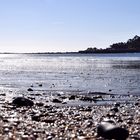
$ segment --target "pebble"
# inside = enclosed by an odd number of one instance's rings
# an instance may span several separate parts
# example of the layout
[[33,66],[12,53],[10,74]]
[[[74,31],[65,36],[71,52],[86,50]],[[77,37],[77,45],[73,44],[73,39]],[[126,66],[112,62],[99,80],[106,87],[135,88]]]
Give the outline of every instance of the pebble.
[[27,91],[33,91],[33,89],[32,88],[28,88]]
[[40,115],[36,115],[32,116],[32,118],[33,121],[38,121],[39,123],[40,119]]
[[117,112],[119,112],[119,109],[117,107],[113,107],[113,109],[112,107],[110,111],[112,111],[116,113]]
[[52,102],[55,103],[62,103],[62,101],[58,99],[53,99]]
[[34,104],[34,102],[33,101],[23,97],[16,97],[12,102],[13,105],[20,106],[33,106]]
[[76,96],[75,95],[71,95],[69,98],[69,100],[75,100]]
[[101,122],[97,128],[98,137],[99,136],[100,136],[106,139],[110,139],[121,140],[126,140],[128,138],[129,134],[128,130],[125,129],[117,126],[112,123],[105,121],[107,122]]
[[44,106],[44,103],[40,102],[37,102],[36,105],[42,107],[40,106]]
[[[52,97],[61,101],[66,101],[61,98],[61,96],[57,96],[58,92],[50,97],[47,93],[43,95],[41,92],[33,92],[35,96],[35,94],[41,94],[33,101],[34,105],[31,107],[22,106],[18,108],[12,104],[8,103],[4,103],[0,109],[0,116],[2,116],[0,119],[0,138],[5,139],[11,137],[15,140],[30,140],[28,139],[35,140],[41,140],[46,139],[57,140],[66,140],[71,139],[78,140],[76,139],[87,140],[101,140],[110,139],[108,135],[111,134],[111,138],[118,140],[124,140],[127,136],[124,138],[129,129],[129,140],[136,140],[140,139],[140,131],[139,126],[140,122],[139,115],[140,115],[139,106],[135,106],[135,102],[129,102],[125,103],[119,102],[119,105],[112,104],[108,104],[98,105],[95,103],[86,102],[86,104],[79,106],[72,104],[72,106],[69,106],[69,102],[79,102],[78,99],[82,97],[91,97],[93,100],[99,96],[93,95],[89,96],[76,94],[75,96],[77,100],[71,100],[73,101],[68,101],[66,105],[61,103],[62,104],[53,104],[51,101]],[[109,123],[110,128],[105,128],[103,129],[103,125],[102,121],[108,123]],[[111,98],[107,95],[102,94],[103,100],[106,97],[110,99]],[[68,98],[73,95],[65,94],[64,97]],[[30,94],[26,94],[26,99],[30,99],[27,96],[31,97]],[[46,96],[44,101],[42,101],[42,96]],[[99,133],[99,128],[102,124],[102,132],[101,129]],[[121,138],[116,135],[116,131],[118,136],[124,134]],[[106,120],[109,118],[114,121]],[[97,137],[97,131],[99,135],[101,136]],[[5,118],[8,121],[4,121]],[[112,136],[115,132],[115,136]],[[115,98],[116,101],[116,96],[114,94]],[[117,104],[119,100],[118,97]],[[84,103],[84,101],[79,101]],[[46,102],[47,99],[49,102]],[[102,100],[99,101],[102,102]],[[106,115],[109,114],[109,116]]]

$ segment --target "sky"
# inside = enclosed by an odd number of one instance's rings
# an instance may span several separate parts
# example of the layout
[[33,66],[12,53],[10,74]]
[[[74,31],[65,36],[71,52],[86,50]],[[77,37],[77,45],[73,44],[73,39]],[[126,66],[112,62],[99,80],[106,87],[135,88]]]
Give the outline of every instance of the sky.
[[110,46],[112,43],[123,42],[127,41],[130,38],[132,38],[136,35],[140,35],[140,0],[0,0],[0,52],[60,52],[75,51],[84,50],[89,47],[105,48]]

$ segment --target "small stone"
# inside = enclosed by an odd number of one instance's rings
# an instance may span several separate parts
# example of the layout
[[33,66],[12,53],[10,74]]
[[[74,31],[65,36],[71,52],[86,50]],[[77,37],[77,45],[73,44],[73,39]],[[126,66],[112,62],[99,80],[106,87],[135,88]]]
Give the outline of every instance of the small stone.
[[82,96],[80,99],[80,100],[85,101],[91,101],[89,102],[95,101],[92,97],[86,96]]
[[9,128],[5,127],[7,128],[4,128],[4,132],[9,132]]
[[14,99],[12,103],[13,104],[17,106],[33,106],[34,105],[33,101],[23,97],[18,97]]
[[39,123],[40,119],[40,115],[36,115],[32,116],[32,118],[33,121],[38,121]]
[[35,104],[40,107],[45,105],[43,104],[45,103],[38,102]]
[[1,93],[0,96],[6,96],[6,94],[5,93]]
[[120,107],[120,103],[114,103],[115,107]]
[[32,84],[30,87],[34,87]]
[[69,100],[75,100],[76,96],[75,98],[75,95],[71,95],[69,98]]
[[135,106],[139,106],[139,102],[137,102],[136,101]]
[[67,104],[67,102],[62,102],[62,104]]
[[110,110],[114,112],[119,112],[118,108],[116,107],[115,107]]
[[22,140],[28,140],[29,138],[29,136],[27,135],[22,135]]
[[125,129],[117,126],[109,122],[103,122],[97,127],[97,132],[99,137],[100,136],[106,139],[110,139],[121,140],[126,140],[127,137],[128,139],[129,134],[128,130]]
[[27,91],[33,91],[33,89],[32,88],[28,88]]
[[55,120],[48,119],[44,119],[43,121],[42,119],[42,122],[49,123],[55,123]]
[[113,118],[117,115],[113,112],[109,112],[106,116],[110,118],[113,117]]
[[58,99],[53,99],[52,102],[55,103],[62,103],[62,101]]
[[37,85],[40,87],[42,87],[42,84]]

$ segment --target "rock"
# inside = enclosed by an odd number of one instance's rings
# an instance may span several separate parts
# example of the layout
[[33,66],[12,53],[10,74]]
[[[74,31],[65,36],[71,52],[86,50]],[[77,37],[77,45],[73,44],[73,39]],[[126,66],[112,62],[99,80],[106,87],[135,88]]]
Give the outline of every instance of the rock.
[[42,84],[37,85],[40,87],[42,87]]
[[129,134],[128,130],[125,129],[117,126],[109,121],[105,121],[101,123],[97,128],[97,132],[98,136],[100,136],[106,139],[110,139],[121,140],[126,140],[127,137],[128,139]]
[[62,103],[62,101],[58,99],[53,99],[52,102],[55,103]]
[[71,95],[69,98],[69,100],[75,100],[76,96],[75,98],[75,95]]
[[87,96],[82,96],[80,99],[80,100],[84,101],[88,101],[91,102],[96,100],[91,97]]
[[33,101],[23,97],[19,97],[15,98],[12,102],[12,104],[16,105],[17,106],[33,106],[34,105]]
[[32,84],[30,87],[34,87]]
[[62,102],[62,104],[67,104],[67,102]]
[[37,93],[33,95],[37,96],[41,96],[43,95],[39,93]]
[[33,91],[33,89],[32,88],[28,88],[27,91]]
[[43,104],[45,103],[40,102],[37,102],[36,105],[40,107],[45,105]]
[[58,92],[57,96],[61,96],[60,92],[59,94]]
[[32,117],[33,122],[34,121],[38,121],[39,122],[41,118],[40,119],[40,115],[35,115],[33,116]]
[[62,99],[66,99],[68,97],[64,96],[59,97]]
[[28,140],[29,136],[24,134],[24,135],[21,136],[22,140]]
[[43,120],[42,121],[42,122],[49,123],[55,123],[55,120],[49,119],[45,119]]
[[5,93],[1,93],[0,96],[6,96],[6,94]]
[[120,107],[120,103],[114,103],[115,108],[116,107]]
[[119,109],[117,107],[113,107],[113,109],[112,107],[110,111],[112,111],[116,113],[117,112],[119,112]]
[[114,118],[116,116],[115,112],[109,112],[106,116],[110,118]]
[[10,131],[9,128],[4,128],[4,132],[9,132]]
[[139,102],[137,102],[136,101],[135,106],[139,106]]

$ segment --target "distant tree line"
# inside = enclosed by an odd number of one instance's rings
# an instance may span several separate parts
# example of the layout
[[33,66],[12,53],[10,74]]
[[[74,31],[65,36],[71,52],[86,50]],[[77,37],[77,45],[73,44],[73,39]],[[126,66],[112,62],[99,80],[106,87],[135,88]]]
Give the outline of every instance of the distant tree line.
[[96,47],[92,48],[91,46],[91,48],[87,48],[87,49],[83,51],[79,51],[79,53],[120,53],[135,52],[140,52],[140,37],[136,35],[133,39],[129,39],[127,42],[123,42],[115,43],[109,46],[111,47],[104,49],[97,49]]

